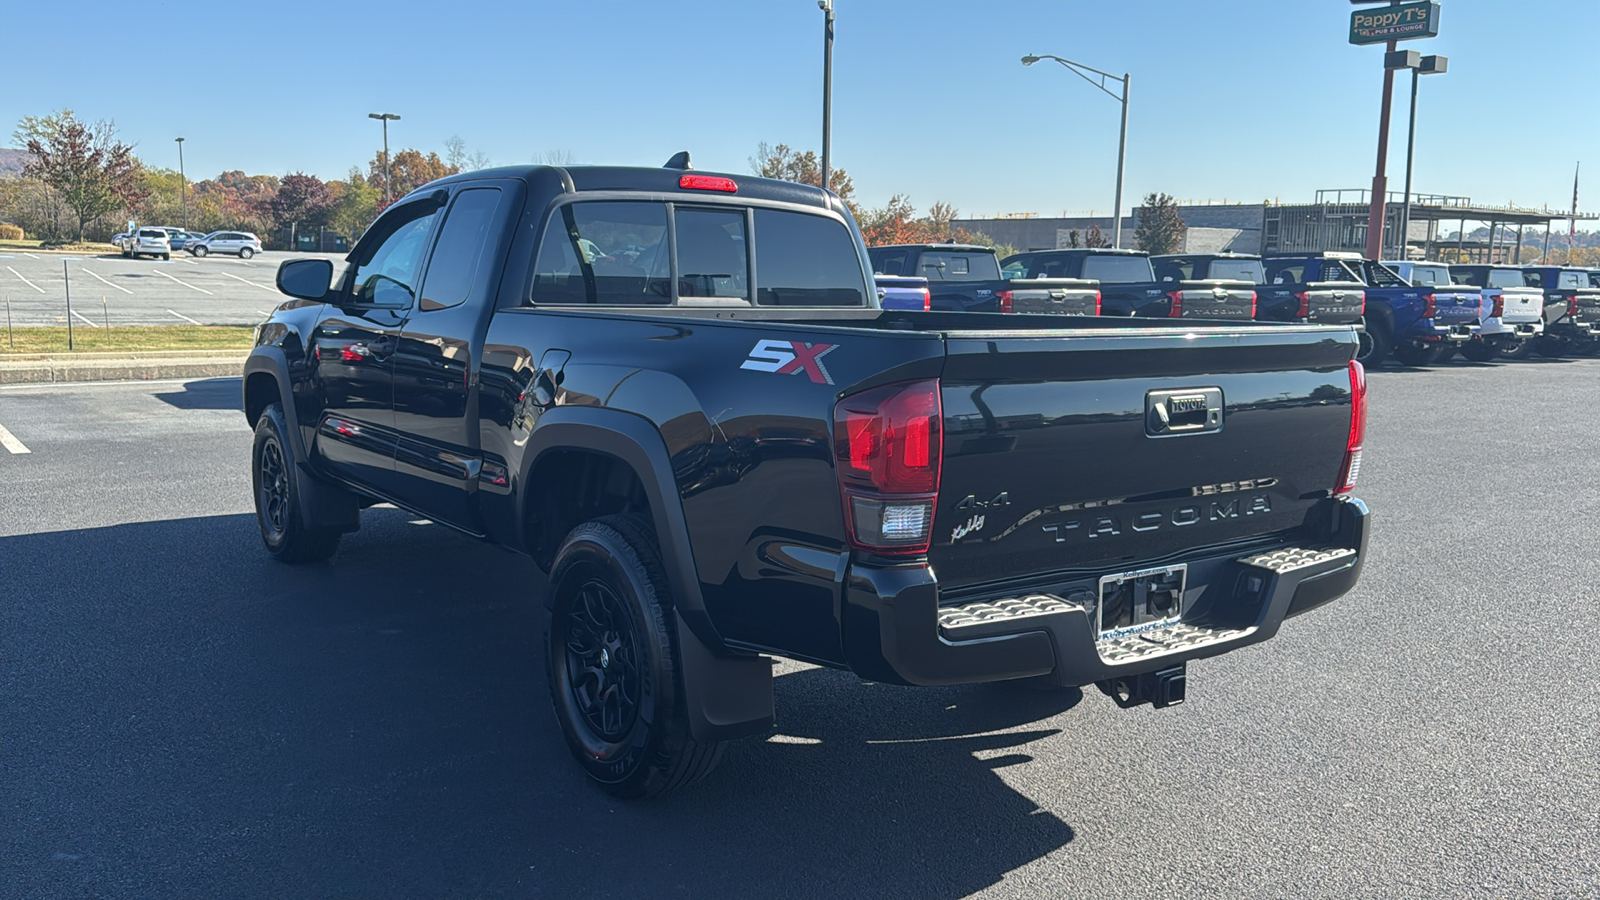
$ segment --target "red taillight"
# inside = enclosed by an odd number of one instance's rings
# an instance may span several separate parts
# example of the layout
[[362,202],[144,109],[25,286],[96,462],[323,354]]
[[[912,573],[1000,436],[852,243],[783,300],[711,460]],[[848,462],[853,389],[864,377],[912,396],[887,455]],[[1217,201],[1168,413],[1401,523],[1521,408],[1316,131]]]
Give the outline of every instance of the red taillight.
[[887,554],[922,554],[929,548],[934,507],[939,485],[942,453],[942,413],[938,380],[928,380],[880,387],[840,400],[834,411],[835,458],[849,541],[855,548]]
[[1102,292],[1097,290],[1095,296],[1094,316],[1102,315]]
[[925,288],[921,290],[923,298],[923,310],[927,311],[931,310],[931,290]]
[[1009,290],[1004,291],[999,291],[996,295],[999,301],[1000,312],[1005,313],[1014,313],[1014,296],[1013,292]]
[[1166,294],[1170,301],[1170,307],[1168,317],[1177,318],[1182,316],[1183,312],[1183,300],[1181,291],[1171,291]]
[[1299,303],[1296,314],[1298,318],[1304,319],[1309,317],[1310,307],[1310,296],[1309,292],[1300,292],[1294,294]]
[[1429,319],[1433,318],[1436,313],[1436,298],[1434,293],[1430,292],[1422,295],[1424,306],[1422,318]]
[[1493,298],[1493,303],[1490,318],[1499,318],[1503,316],[1504,310],[1504,298],[1503,294],[1496,294]]
[[714,191],[733,193],[737,192],[737,185],[731,178],[703,175],[686,174],[680,177],[678,184],[681,189],[688,189]]
[[1256,317],[1257,311],[1258,294],[1254,291],[1251,291],[1251,307],[1250,318],[1253,319]]
[[1579,314],[1579,304],[1577,295],[1573,294],[1567,301],[1567,315],[1575,317]]
[[1347,443],[1347,449],[1338,487],[1335,491],[1335,495],[1346,495],[1353,491],[1361,468],[1367,413],[1367,387],[1363,365],[1356,361],[1350,361],[1348,368],[1351,396],[1351,417]]
[[1366,297],[1364,291],[1358,293],[1359,314],[1364,316],[1365,312]]

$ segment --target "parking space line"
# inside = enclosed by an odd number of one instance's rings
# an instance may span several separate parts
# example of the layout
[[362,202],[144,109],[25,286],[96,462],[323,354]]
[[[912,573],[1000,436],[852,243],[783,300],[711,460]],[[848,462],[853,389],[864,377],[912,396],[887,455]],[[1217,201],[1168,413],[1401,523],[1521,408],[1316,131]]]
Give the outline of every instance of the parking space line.
[[209,296],[213,293],[206,290],[190,284],[159,270],[154,270],[156,274],[160,275],[184,286],[200,292]]
[[110,282],[90,269],[81,267],[83,271],[107,285],[126,294],[132,294],[132,291]]
[[41,258],[33,254],[24,252],[22,255],[27,256],[34,259],[39,259]]
[[203,323],[178,313],[170,309],[166,310],[166,312],[180,319],[196,325],[202,325]]
[[12,454],[16,455],[27,454],[33,452],[27,447],[2,425],[0,425],[0,447],[3,447]]
[[14,275],[33,288],[40,293],[47,293],[45,290],[39,287],[28,279],[17,272],[14,268],[7,266],[6,268]]
[[91,327],[100,328],[101,325],[91,320],[74,310],[73,309],[72,315],[76,317]]
[[255,312],[259,315],[263,317],[267,317],[271,315],[271,313],[265,311],[257,310]]
[[258,282],[251,281],[247,279],[235,276],[230,273],[218,271],[217,273],[241,282],[255,286],[276,293],[277,291],[275,287],[269,287]]

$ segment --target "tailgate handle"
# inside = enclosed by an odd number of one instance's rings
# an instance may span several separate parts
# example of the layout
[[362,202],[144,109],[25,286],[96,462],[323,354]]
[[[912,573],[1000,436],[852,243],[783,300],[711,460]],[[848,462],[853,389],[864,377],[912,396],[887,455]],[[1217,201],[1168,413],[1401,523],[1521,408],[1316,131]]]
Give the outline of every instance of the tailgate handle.
[[1222,391],[1216,387],[1151,391],[1146,394],[1145,419],[1147,436],[1154,438],[1176,437],[1221,431],[1224,418],[1224,407]]

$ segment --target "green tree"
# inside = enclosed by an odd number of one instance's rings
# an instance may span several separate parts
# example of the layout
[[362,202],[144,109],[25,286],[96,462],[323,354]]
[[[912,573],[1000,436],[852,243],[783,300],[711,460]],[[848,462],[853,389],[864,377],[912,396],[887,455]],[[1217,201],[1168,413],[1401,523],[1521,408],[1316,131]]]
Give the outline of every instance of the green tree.
[[328,224],[336,233],[344,235],[352,241],[357,240],[375,218],[382,198],[381,189],[365,178],[358,169],[352,168],[346,181],[329,183],[329,192],[333,197],[329,207]]
[[1138,212],[1138,223],[1135,235],[1136,246],[1152,255],[1166,254],[1179,252],[1183,247],[1187,229],[1176,202],[1172,196],[1164,193],[1151,193],[1146,195],[1143,205]]
[[140,164],[133,155],[131,146],[117,140],[114,125],[108,122],[82,123],[70,109],[45,117],[27,117],[18,125],[17,136],[30,156],[23,169],[23,177],[41,180],[71,211],[76,219],[76,239],[82,242],[85,226],[102,216],[137,204],[143,197],[139,179]]

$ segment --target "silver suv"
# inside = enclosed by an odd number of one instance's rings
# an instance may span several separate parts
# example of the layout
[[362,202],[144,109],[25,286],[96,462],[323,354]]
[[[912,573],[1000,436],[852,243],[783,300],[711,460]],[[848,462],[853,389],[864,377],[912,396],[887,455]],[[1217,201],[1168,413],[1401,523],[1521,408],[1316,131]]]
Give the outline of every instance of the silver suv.
[[185,248],[194,256],[203,257],[211,253],[224,253],[237,255],[242,259],[248,259],[262,251],[261,242],[254,233],[231,231],[219,231],[187,244]]
[[168,232],[160,228],[148,227],[140,227],[122,241],[122,256],[137,259],[140,255],[159,256],[166,261],[170,259],[171,250]]

